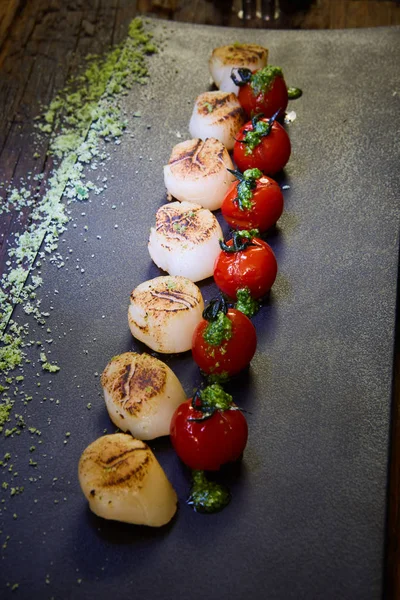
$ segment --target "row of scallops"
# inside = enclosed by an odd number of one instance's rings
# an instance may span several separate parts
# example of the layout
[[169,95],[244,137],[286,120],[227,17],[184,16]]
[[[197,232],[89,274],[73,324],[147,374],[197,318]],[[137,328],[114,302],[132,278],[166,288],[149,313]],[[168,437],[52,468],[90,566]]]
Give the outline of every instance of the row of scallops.
[[[148,246],[149,253],[156,265],[169,274],[141,283],[132,291],[128,313],[129,326],[133,336],[158,353],[178,353],[190,350],[194,331],[202,318],[204,302],[196,282],[212,276],[215,259],[220,252],[219,240],[223,237],[220,225],[211,211],[220,208],[224,197],[235,178],[228,170],[234,167],[228,151],[232,149],[236,134],[246,121],[246,116],[237,99],[237,87],[230,78],[232,68],[260,69],[267,64],[268,51],[260,46],[243,44],[214,49],[209,63],[212,77],[219,90],[204,93],[197,98],[189,126],[192,139],[176,145],[164,170],[164,180],[169,195],[176,200],[164,205],[157,211],[155,226],[151,228]],[[164,362],[146,353],[127,352],[111,359],[100,378],[110,419],[120,430],[133,435],[119,434],[105,435],[88,446],[82,455],[79,464],[79,481],[92,511],[103,518],[153,526],[160,526],[170,521],[177,509],[177,496],[150,448],[143,441],[169,434],[171,418],[176,409],[187,397],[177,377]]]

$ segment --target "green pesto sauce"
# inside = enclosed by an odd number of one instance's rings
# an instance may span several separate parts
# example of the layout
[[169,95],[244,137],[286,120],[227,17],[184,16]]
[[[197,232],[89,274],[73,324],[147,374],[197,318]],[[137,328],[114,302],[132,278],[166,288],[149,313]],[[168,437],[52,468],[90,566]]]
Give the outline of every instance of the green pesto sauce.
[[224,508],[229,504],[231,497],[229,490],[224,486],[208,480],[207,479],[203,471],[193,471],[192,476],[192,488],[187,502],[194,507],[197,512],[208,513],[218,512]]
[[250,84],[253,90],[255,95],[259,95],[261,93],[265,93],[271,86],[274,80],[278,76],[283,77],[282,69],[280,67],[269,65],[257,71],[252,76],[250,80]]
[[287,91],[288,91],[288,98],[291,100],[296,99],[302,96],[302,91],[300,88],[294,87],[289,87]]
[[260,305],[257,300],[253,299],[248,288],[242,288],[237,291],[237,301],[235,305],[235,308],[250,318],[254,316],[258,312]]
[[223,371],[220,373],[216,373],[208,374],[204,373],[202,374],[206,377],[209,384],[217,383],[221,384],[222,383],[226,383],[229,379],[229,375],[227,371]]
[[6,422],[10,421],[10,414],[13,407],[14,403],[8,399],[7,400],[7,401],[0,404],[0,432],[1,432]]
[[266,136],[270,133],[271,127],[268,121],[258,120],[253,129],[246,132],[244,139],[246,145],[245,150],[246,155],[252,154],[253,150],[260,144],[262,137]]
[[213,346],[220,346],[223,341],[228,341],[232,336],[232,323],[230,319],[221,311],[217,314],[217,318],[209,323],[206,328],[203,334],[204,340],[209,344]]
[[200,396],[202,403],[203,407],[209,407],[215,409],[224,411],[229,410],[232,404],[232,396],[224,391],[222,387],[217,383],[208,386],[203,390],[201,391]]
[[258,169],[247,169],[243,174],[243,178],[237,187],[237,196],[236,200],[238,204],[239,210],[251,210],[252,206],[253,189],[256,187],[256,180],[262,177],[262,172]]

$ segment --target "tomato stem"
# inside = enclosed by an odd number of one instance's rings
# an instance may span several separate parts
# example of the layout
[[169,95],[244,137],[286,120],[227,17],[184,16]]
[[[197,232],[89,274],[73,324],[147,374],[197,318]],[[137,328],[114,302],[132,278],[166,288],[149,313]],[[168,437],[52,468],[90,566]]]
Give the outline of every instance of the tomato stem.
[[[233,68],[231,72],[231,78],[234,83],[238,86],[241,87],[245,85],[246,85],[246,83],[250,82],[252,76],[252,72],[250,69],[246,68]],[[240,78],[241,79],[238,79],[235,73],[235,71],[236,71]]]
[[250,210],[252,207],[252,199],[253,195],[252,191],[256,188],[258,179],[262,177],[262,171],[256,168],[248,169],[243,172],[236,170],[226,169],[231,173],[240,181],[237,187],[237,197],[233,200],[238,206],[240,210]]
[[224,240],[220,240],[219,243],[222,250],[229,253],[233,253],[245,250],[248,246],[252,245],[252,238],[259,234],[257,229],[248,230],[234,231],[232,234],[232,245],[228,245]]
[[236,410],[237,407],[232,406],[232,396],[223,390],[222,386],[216,383],[205,387],[204,390],[197,389],[193,397],[191,402],[193,410],[203,413],[201,417],[190,417],[186,420],[193,422],[200,422],[211,418],[216,411]]
[[263,116],[263,113],[258,113],[257,115],[253,116],[251,120],[252,128],[244,131],[244,138],[241,140],[236,140],[240,142],[247,145],[246,154],[251,154],[256,147],[260,144],[262,138],[268,136],[272,129],[273,124],[277,118],[281,111],[281,109],[278,109],[273,116],[268,119],[268,121],[262,120]]
[[210,322],[215,321],[218,317],[218,313],[223,312],[221,313],[226,314],[228,310],[228,306],[224,296],[219,297],[211,300],[208,306],[203,311],[202,315],[204,319]]

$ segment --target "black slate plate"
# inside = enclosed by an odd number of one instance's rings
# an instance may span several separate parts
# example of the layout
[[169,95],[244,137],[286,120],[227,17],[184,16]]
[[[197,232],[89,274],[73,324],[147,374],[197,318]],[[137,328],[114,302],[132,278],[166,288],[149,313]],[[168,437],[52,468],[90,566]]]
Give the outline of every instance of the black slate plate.
[[[7,500],[2,512],[2,535],[10,535],[1,561],[1,594],[9,584],[19,583],[17,597],[89,599],[146,596],[152,600],[171,598],[290,599],[373,599],[382,595],[385,542],[385,521],[398,250],[399,200],[398,138],[400,85],[398,75],[400,52],[398,29],[330,31],[249,31],[157,22],[149,26],[164,39],[162,51],[150,61],[151,79],[147,87],[134,89],[125,100],[132,136],[126,136],[100,175],[109,177],[107,193],[70,208],[74,223],[62,238],[61,252],[70,258],[63,269],[44,263],[43,309],[52,312],[49,323],[54,341],[47,356],[61,365],[60,373],[41,377],[37,388],[38,364],[25,371],[24,390],[34,396],[24,413],[27,422],[42,430],[40,447],[36,437],[25,435],[1,442],[4,452],[10,451],[18,485],[25,485],[24,493]],[[90,513],[77,483],[77,464],[82,450],[105,430],[112,432],[100,391],[99,375],[111,356],[131,349],[144,350],[129,334],[126,315],[130,292],[139,282],[160,274],[147,255],[146,244],[155,211],[165,200],[162,169],[174,144],[188,136],[187,127],[195,96],[209,87],[207,60],[212,47],[236,41],[254,41],[270,48],[270,63],[282,65],[288,84],[302,87],[304,96],[288,106],[298,117],[288,128],[294,150],[284,175],[286,211],[276,232],[269,238],[278,258],[280,273],[269,302],[254,320],[258,333],[258,349],[250,369],[231,385],[238,403],[248,411],[250,437],[242,464],[220,476],[231,488],[233,499],[226,511],[210,516],[196,514],[185,503],[190,478],[164,438],[151,444],[180,497],[180,510],[171,524],[159,530],[102,521]],[[166,359],[190,393],[201,377],[188,354]],[[31,443],[35,443],[37,467],[28,466]],[[200,286],[208,299],[215,287],[209,280]],[[32,339],[46,338],[45,332],[32,330]],[[141,119],[131,117],[140,109]]]

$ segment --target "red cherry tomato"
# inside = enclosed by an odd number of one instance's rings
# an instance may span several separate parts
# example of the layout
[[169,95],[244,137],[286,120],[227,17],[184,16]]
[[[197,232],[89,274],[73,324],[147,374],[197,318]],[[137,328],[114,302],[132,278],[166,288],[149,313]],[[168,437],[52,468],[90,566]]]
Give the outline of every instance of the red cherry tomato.
[[245,84],[244,86],[240,87],[238,97],[239,102],[249,117],[262,112],[264,116],[268,118],[273,116],[279,110],[279,116],[283,116],[288,103],[288,96],[287,87],[283,77],[277,74],[266,89],[262,89],[256,92],[250,83]]
[[[270,246],[265,242],[258,238],[253,238],[250,244],[244,250],[240,250],[232,253],[222,250],[216,260],[214,268],[214,278],[215,282],[222,292],[231,298],[236,298],[237,291],[242,288],[248,288],[252,297],[256,299],[260,298],[268,292],[274,283],[277,273],[277,262],[274,254]],[[233,246],[233,241],[229,240],[226,246]]]
[[263,176],[256,180],[256,187],[252,190],[251,207],[247,209],[241,209],[237,200],[239,181],[233,183],[226,195],[223,201],[221,208],[222,214],[230,227],[236,230],[251,229],[257,229],[261,232],[265,232],[275,224],[282,214],[284,202],[282,192],[277,182],[267,176]]
[[227,340],[222,340],[221,345],[215,345],[211,344],[205,339],[204,335],[209,323],[204,319],[199,323],[194,331],[192,342],[192,355],[194,360],[201,370],[208,374],[225,374],[229,376],[237,374],[249,364],[255,353],[257,342],[256,331],[252,323],[248,317],[241,312],[233,308],[229,308],[226,314],[232,325],[231,330],[232,336]]
[[[268,135],[261,137],[260,142],[251,152],[248,152],[248,145],[242,141],[245,139],[246,132],[255,130],[251,121],[242,126],[237,135],[237,140],[234,145],[233,156],[235,162],[237,166],[242,172],[248,169],[255,168],[259,169],[268,175],[272,175],[282,170],[288,161],[291,153],[291,146],[289,137],[284,128],[278,123],[275,120]],[[268,119],[264,118],[259,121],[268,122]]]
[[191,398],[177,408],[172,418],[170,430],[171,440],[175,450],[182,461],[192,469],[212,471],[218,470],[223,464],[237,460],[242,454],[247,442],[248,428],[246,420],[241,411],[236,409],[233,403],[231,409],[222,411],[218,410],[208,419],[197,421],[187,420],[193,418],[200,419],[204,416],[202,412],[193,409]]

